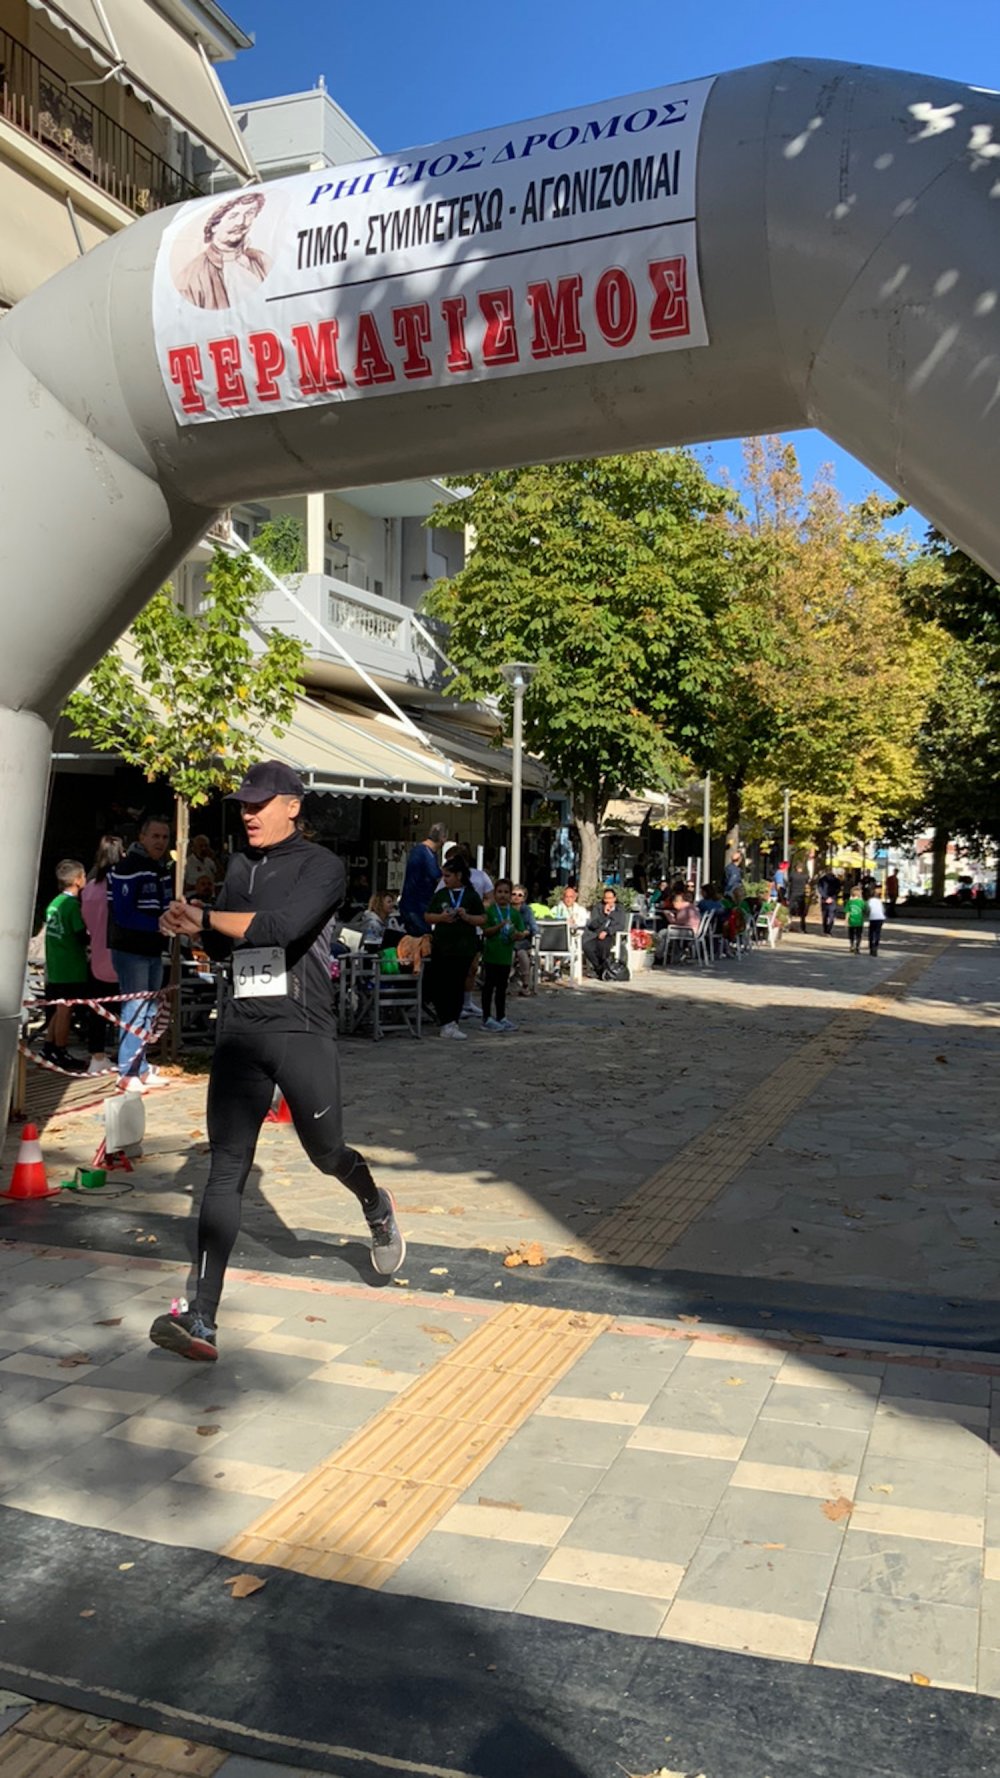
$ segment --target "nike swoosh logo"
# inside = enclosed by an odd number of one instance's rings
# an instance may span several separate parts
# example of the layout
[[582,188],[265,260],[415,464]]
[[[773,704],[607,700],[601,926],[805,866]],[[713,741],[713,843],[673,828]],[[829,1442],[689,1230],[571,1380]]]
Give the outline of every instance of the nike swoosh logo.
[[324,1116],[330,1108],[328,1105],[323,1111],[319,1112],[313,1114],[314,1120],[318,1119]]

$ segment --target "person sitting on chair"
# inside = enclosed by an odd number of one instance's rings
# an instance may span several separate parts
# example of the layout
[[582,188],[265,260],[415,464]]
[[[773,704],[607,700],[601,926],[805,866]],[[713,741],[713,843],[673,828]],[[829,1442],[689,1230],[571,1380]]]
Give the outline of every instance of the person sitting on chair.
[[697,933],[700,923],[701,915],[687,893],[678,892],[673,895],[670,909],[664,913],[667,923],[657,935],[654,943],[655,963],[665,964],[668,958],[671,944],[677,945],[677,941],[670,938],[671,929],[689,930],[693,933]]
[[597,979],[606,979],[606,973],[614,955],[617,935],[628,929],[628,917],[625,911],[618,906],[616,892],[608,887],[603,892],[601,902],[594,906],[582,936],[582,947],[584,955]]

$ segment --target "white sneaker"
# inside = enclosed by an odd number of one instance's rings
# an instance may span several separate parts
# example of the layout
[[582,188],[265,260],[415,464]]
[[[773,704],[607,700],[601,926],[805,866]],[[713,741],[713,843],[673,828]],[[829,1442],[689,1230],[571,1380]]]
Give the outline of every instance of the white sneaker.
[[443,1038],[466,1041],[467,1039],[467,1034],[461,1030],[456,1022],[452,1022],[441,1027],[440,1036]]
[[479,1017],[481,1016],[481,1009],[473,1003],[464,1004],[459,1017],[464,1020]]
[[518,1027],[516,1023],[506,1017],[498,1023],[498,1029],[504,1032],[512,1033],[517,1031]]
[[170,1084],[168,1078],[159,1073],[156,1069],[150,1067],[141,1078],[143,1090],[148,1091],[167,1087]]
[[90,1059],[87,1071],[88,1076],[95,1076],[110,1072],[111,1066],[106,1054],[93,1054]]
[[492,1017],[483,1022],[483,1030],[495,1033],[504,1030],[503,1023]]

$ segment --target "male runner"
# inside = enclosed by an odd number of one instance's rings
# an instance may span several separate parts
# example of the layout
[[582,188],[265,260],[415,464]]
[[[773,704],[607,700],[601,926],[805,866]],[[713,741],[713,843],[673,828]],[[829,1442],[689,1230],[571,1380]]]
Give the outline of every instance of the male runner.
[[345,893],[345,870],[339,858],[303,838],[296,827],[304,789],[295,771],[277,761],[252,766],[233,798],[240,801],[249,850],[234,857],[212,908],[174,900],[162,918],[163,933],[199,938],[213,954],[232,957],[232,980],[222,1012],[208,1090],[208,1127],[212,1163],[199,1214],[196,1294],[190,1306],[182,1298],[149,1329],[153,1343],[193,1360],[216,1359],[216,1317],[227,1264],[239,1230],[242,1196],[262,1125],[277,1085],[287,1102],[300,1140],[315,1167],[336,1177],[357,1195],[372,1234],[372,1262],[378,1274],[392,1275],[406,1255],[391,1193],[376,1186],[363,1156],[343,1142],[336,1026],[329,966],[331,920]]

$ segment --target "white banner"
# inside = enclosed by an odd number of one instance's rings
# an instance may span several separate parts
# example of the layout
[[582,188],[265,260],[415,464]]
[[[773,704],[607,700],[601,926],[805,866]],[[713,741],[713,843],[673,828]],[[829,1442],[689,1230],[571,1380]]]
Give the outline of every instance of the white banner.
[[152,288],[154,333],[161,370],[177,420],[187,424],[421,387],[435,387],[708,344],[698,277],[695,205],[697,147],[710,79],[598,105],[396,156],[380,157],[186,205],[164,231]]

